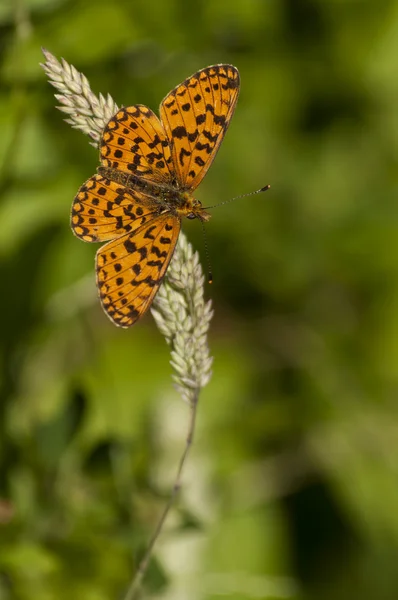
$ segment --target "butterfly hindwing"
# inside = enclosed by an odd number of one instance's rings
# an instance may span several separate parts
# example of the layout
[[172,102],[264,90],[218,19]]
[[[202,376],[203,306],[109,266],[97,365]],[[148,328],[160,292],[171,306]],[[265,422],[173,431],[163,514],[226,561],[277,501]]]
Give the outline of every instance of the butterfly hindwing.
[[203,178],[212,162],[215,156],[227,129],[236,105],[239,93],[239,74],[236,68],[230,65],[217,65],[201,70],[189,78],[169,93],[162,102],[160,108],[161,119],[172,149],[172,156],[180,186],[184,189],[194,190]]
[[102,175],[96,174],[85,182],[79,190],[72,205],[71,218],[71,227],[76,236],[86,241],[91,242],[107,241],[137,229],[153,216],[156,207],[146,195],[139,191],[132,189],[103,177]]
[[150,220],[134,232],[126,234],[100,248],[96,256],[97,283],[103,308],[115,324],[124,327],[129,327],[147,311],[161,283],[173,253],[180,230],[180,218],[170,214],[162,214]]
[[170,184],[175,180],[174,168],[169,143],[158,117],[147,107],[143,105],[134,105],[119,110],[110,120],[105,127],[100,144],[100,159],[103,166],[135,175],[145,180],[162,184]]

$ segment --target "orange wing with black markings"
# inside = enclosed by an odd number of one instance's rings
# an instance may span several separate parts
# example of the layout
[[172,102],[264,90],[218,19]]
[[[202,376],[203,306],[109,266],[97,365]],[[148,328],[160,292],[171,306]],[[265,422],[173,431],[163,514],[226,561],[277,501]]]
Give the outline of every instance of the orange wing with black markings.
[[147,107],[143,105],[135,105],[120,109],[110,120],[104,130],[100,145],[100,159],[103,166],[135,175],[152,182],[172,185],[176,177],[168,139],[158,117]]
[[179,183],[183,189],[194,190],[200,183],[214,159],[232,117],[238,99],[240,82],[238,70],[230,65],[215,65],[200,71],[189,78],[169,93],[162,102],[160,106],[160,117],[170,143],[173,161]]
[[71,227],[76,236],[88,242],[108,241],[129,232],[133,231],[145,223],[149,218],[153,217],[155,208],[150,199],[143,193],[106,178],[101,175],[96,174],[84,183],[79,190],[72,205],[71,218]]
[[112,321],[119,326],[128,327],[137,321],[149,308],[159,288],[170,261],[179,235],[182,216],[198,217],[203,221],[210,217],[191,193],[199,184],[213,160],[233,115],[239,92],[239,75],[235,67],[228,65],[216,65],[199,71],[168,94],[160,106],[161,121],[147,106],[136,105],[120,109],[107,123],[100,142],[100,167],[97,173],[81,186],[72,204],[71,225],[75,235],[87,242],[107,241],[108,243],[98,250],[96,257],[97,284],[103,308]]
[[114,323],[123,327],[128,327],[135,323],[148,309],[163,279],[171,258],[179,235],[181,222],[179,218],[170,214],[163,214],[149,221],[132,233],[127,234],[105,245],[97,252],[96,259],[97,283],[103,308]]

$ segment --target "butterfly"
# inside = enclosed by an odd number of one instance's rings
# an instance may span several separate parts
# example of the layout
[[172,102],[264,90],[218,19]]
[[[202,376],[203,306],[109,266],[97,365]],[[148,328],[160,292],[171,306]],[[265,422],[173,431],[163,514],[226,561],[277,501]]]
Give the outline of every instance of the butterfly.
[[100,164],[96,173],[81,186],[73,202],[71,214],[71,226],[75,235],[86,242],[108,242],[96,253],[96,273],[100,299],[106,313],[117,326],[129,327],[145,314],[157,293],[173,254],[180,230],[182,217],[207,221],[211,216],[192,194],[200,183],[214,159],[235,110],[240,88],[239,72],[235,67],[227,64],[220,64],[201,69],[170,92],[160,104],[160,120],[150,108],[139,104],[122,108],[111,118],[105,127],[100,142]]

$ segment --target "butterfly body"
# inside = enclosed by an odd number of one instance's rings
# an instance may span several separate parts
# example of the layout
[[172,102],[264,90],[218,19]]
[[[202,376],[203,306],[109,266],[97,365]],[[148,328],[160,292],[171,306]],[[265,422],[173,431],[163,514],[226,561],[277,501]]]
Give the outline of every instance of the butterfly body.
[[125,173],[109,167],[98,167],[97,172],[108,180],[121,184],[128,190],[135,191],[139,191],[145,194],[148,199],[148,205],[152,205],[153,210],[159,215],[168,212],[177,216],[181,217],[185,216],[191,219],[198,218],[203,221],[208,221],[211,215],[204,210],[200,201],[196,199],[187,191],[181,190],[176,186],[163,185],[147,181],[139,177]]
[[160,119],[145,105],[136,105],[120,109],[109,121],[104,130],[100,144],[100,166],[95,174],[81,186],[72,205],[71,226],[76,236],[87,242],[109,242],[98,250],[96,257],[97,285],[104,310],[116,325],[128,327],[138,320],[149,308],[165,274],[173,253],[180,231],[182,218],[208,220],[211,216],[194,197],[193,192],[205,175],[217,152],[233,114],[239,93],[239,75],[236,67],[221,64],[203,69],[193,75],[169,93],[160,105]]

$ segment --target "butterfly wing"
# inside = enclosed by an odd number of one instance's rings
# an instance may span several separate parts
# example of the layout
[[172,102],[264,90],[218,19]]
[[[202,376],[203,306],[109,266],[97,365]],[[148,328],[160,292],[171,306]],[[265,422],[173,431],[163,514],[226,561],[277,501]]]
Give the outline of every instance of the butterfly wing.
[[170,143],[173,161],[180,186],[188,190],[194,190],[203,178],[212,163],[230,122],[238,99],[240,82],[238,70],[234,66],[221,64],[203,69],[189,78],[169,93],[162,102],[160,108],[161,121],[165,130]]
[[175,179],[175,173],[169,143],[158,117],[147,107],[143,105],[134,105],[119,110],[110,120],[104,130],[100,145],[100,159],[103,166],[132,174],[150,182],[168,185],[172,184]]
[[93,242],[107,241],[123,235],[136,229],[142,225],[155,214],[156,208],[149,198],[142,193],[110,180],[100,175],[96,174],[85,182],[79,190],[72,205],[71,218],[71,226],[75,235],[84,241]]
[[173,254],[180,230],[180,218],[170,214],[164,214],[151,219],[135,231],[110,242],[98,250],[96,258],[97,283],[103,308],[113,322],[122,327],[129,327],[145,314],[158,290]]

